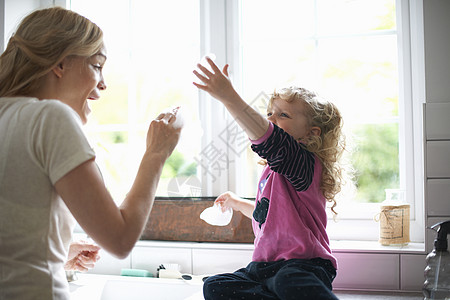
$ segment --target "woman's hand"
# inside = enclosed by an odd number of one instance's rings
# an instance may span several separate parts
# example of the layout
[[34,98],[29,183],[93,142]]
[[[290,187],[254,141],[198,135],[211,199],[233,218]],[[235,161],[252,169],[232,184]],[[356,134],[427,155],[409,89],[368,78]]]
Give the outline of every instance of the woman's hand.
[[196,69],[192,72],[205,84],[193,83],[196,87],[209,93],[213,97],[217,99],[222,102],[230,101],[234,97],[238,96],[236,91],[234,89],[230,80],[228,76],[228,69],[229,65],[227,63],[224,67],[222,72],[213,61],[208,57],[205,58],[211,67],[212,72],[205,67],[199,63],[197,66],[204,74],[200,74]]
[[99,246],[82,241],[81,241],[71,243],[69,250],[68,257],[66,264],[64,265],[64,269],[68,271],[70,270],[77,271],[86,271],[94,267],[95,263],[100,259],[98,253],[101,248]]
[[181,121],[177,119],[177,115],[179,108],[176,108],[169,112],[161,113],[156,119],[151,122],[147,135],[147,150],[155,154],[160,153],[169,157],[172,152],[177,144],[179,140],[182,127]]

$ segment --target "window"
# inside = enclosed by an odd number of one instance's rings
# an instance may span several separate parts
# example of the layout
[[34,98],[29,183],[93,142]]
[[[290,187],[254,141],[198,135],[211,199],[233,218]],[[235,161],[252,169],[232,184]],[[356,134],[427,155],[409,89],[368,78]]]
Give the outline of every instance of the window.
[[[344,117],[348,148],[353,149],[349,158],[356,171],[356,193],[352,195],[342,195],[340,203],[351,198],[359,203],[379,203],[385,199],[384,189],[400,187],[399,156],[399,96],[397,35],[394,0],[376,1],[361,0],[353,1],[342,0],[298,1],[251,1],[242,1],[241,13],[242,17],[242,40],[241,45],[243,77],[242,91],[248,100],[261,91],[268,95],[275,87],[283,86],[298,85],[317,91],[321,95],[335,102]],[[345,210],[340,209],[340,214],[348,218]]]
[[242,196],[253,197],[261,168],[256,163],[258,159],[249,148],[249,142],[220,103],[194,88],[192,70],[203,55],[214,52],[218,66],[230,63],[230,76],[243,98],[264,113],[269,94],[277,86],[300,85],[318,92],[322,96],[334,101],[344,114],[346,135],[352,149],[349,158],[357,172],[356,191],[341,195],[338,204],[339,222],[329,221],[330,238],[377,240],[379,224],[373,221],[388,188],[406,189],[406,197],[411,206],[411,237],[413,241],[423,241],[423,228],[421,183],[420,146],[420,132],[411,124],[421,105],[412,100],[411,55],[410,9],[408,0],[338,0],[276,1],[264,0],[226,1],[189,0],[153,1],[125,0],[112,3],[105,0],[71,0],[71,8],[91,18],[104,29],[109,61],[105,69],[108,90],[94,107],[88,130],[97,142],[96,148],[107,183],[115,199],[122,199],[131,185],[144,147],[146,127],[161,109],[181,104],[187,124],[177,150],[166,165],[157,196],[215,196],[230,189]]
[[[130,188],[145,149],[145,138],[150,121],[158,116],[161,111],[180,105],[186,125],[179,145],[165,165],[158,189],[157,194],[163,196],[184,195],[177,183],[196,173],[197,167],[196,156],[200,151],[200,129],[198,111],[198,94],[191,84],[193,79],[192,70],[199,58],[200,52],[199,7],[198,0],[145,1],[131,0],[121,1],[93,0],[71,0],[71,9],[91,19],[103,29],[108,58],[104,73],[106,82],[108,87],[99,101],[90,104],[94,113],[90,117],[86,130],[92,139],[97,155],[97,159],[111,193],[116,201],[122,201]],[[191,192],[198,195],[199,191],[194,190]]]
[[[275,87],[297,85],[315,90],[322,96],[335,102],[343,114],[349,152],[347,159],[355,171],[355,190],[348,185],[338,198],[338,223],[329,222],[328,230],[332,238],[377,240],[379,225],[372,220],[379,211],[379,203],[385,200],[385,189],[404,189],[411,207],[412,222],[411,237],[414,241],[423,240],[421,209],[420,194],[416,193],[413,176],[407,170],[412,170],[414,148],[410,137],[414,134],[406,128],[411,128],[412,117],[405,113],[412,110],[412,99],[406,90],[411,88],[409,46],[409,33],[404,27],[409,24],[408,1],[385,0],[381,1],[361,0],[259,1],[247,0],[240,3],[240,39],[239,48],[241,75],[241,91],[245,99],[252,99],[261,94],[268,95]],[[248,165],[248,170],[255,169]]]

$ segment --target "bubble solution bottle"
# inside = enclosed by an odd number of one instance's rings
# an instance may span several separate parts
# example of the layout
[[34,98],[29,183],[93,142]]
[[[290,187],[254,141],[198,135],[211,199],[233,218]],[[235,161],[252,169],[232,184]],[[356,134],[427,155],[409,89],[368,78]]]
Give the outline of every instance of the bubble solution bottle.
[[428,254],[426,258],[427,266],[424,273],[425,277],[424,287],[423,288],[424,300],[450,300],[450,254],[448,251],[448,243],[447,236],[450,231],[450,221],[446,221],[434,225],[430,228],[437,231],[437,237],[434,242],[434,250]]

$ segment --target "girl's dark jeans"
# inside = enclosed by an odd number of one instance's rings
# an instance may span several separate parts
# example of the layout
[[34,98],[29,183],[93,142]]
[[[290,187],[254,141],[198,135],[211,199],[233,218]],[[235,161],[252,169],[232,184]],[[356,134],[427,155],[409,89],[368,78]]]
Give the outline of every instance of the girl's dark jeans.
[[336,275],[336,271],[330,261],[319,258],[309,259],[295,259],[273,262],[252,262],[245,268],[240,269],[233,273],[221,274],[210,277],[205,281],[203,289],[205,300],[214,300],[227,299],[236,300],[240,299],[249,300],[265,300],[280,299],[285,300],[289,299],[302,300],[326,300],[330,299],[335,300],[339,299],[332,292],[332,282]]

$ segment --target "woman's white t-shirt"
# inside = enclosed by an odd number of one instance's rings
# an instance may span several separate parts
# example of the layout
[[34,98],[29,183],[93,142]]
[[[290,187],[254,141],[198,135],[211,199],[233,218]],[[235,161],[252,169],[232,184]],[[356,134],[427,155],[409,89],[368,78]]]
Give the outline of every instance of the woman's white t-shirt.
[[0,300],[7,299],[68,299],[70,295],[63,267],[65,263],[75,221],[65,204],[55,191],[54,184],[67,173],[84,162],[95,157],[95,153],[89,144],[82,130],[80,117],[67,105],[57,100],[40,100],[33,98],[16,97],[14,98],[0,98]]

